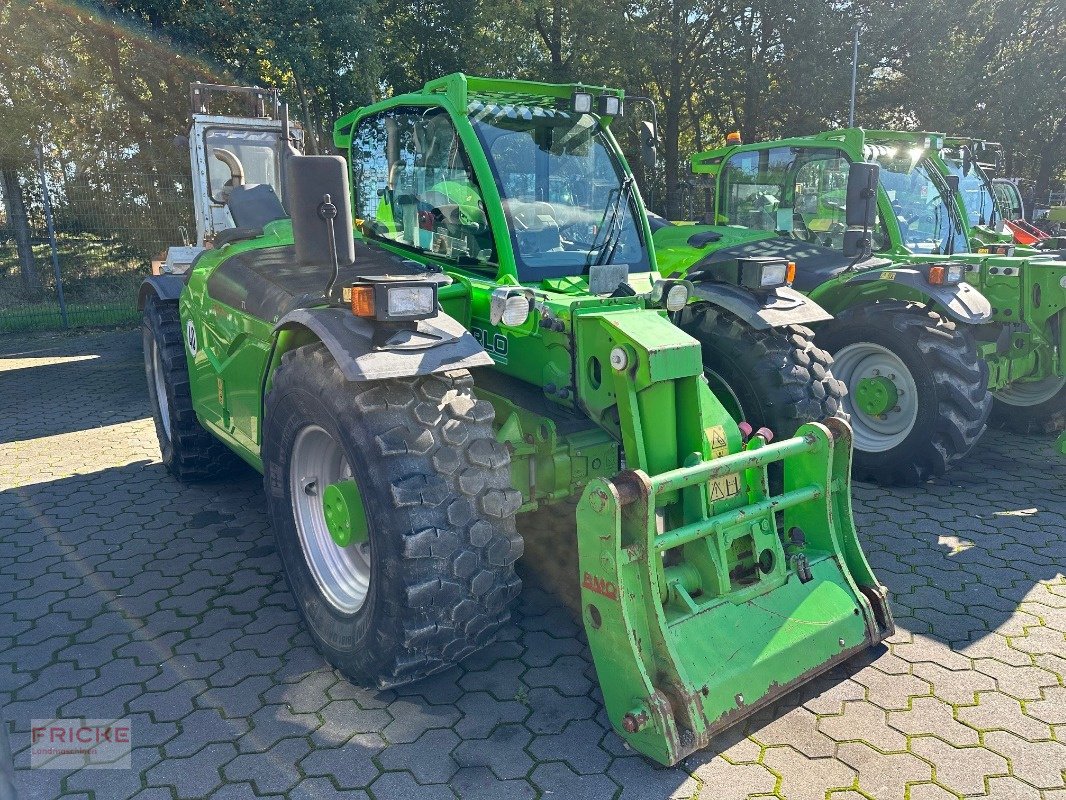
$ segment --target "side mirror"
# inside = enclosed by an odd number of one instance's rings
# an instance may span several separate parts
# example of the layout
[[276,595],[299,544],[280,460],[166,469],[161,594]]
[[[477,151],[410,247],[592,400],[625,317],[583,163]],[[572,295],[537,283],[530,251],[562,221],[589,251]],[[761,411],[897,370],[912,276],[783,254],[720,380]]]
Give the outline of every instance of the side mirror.
[[842,247],[845,258],[854,258],[872,251],[872,237],[868,231],[857,229],[853,229],[844,231]]
[[[334,255],[339,266],[351,265],[355,259],[353,223],[346,162],[339,156],[308,156],[289,154],[285,160],[287,205],[292,221],[297,263],[306,266],[333,265]],[[329,235],[331,226],[333,237]]]
[[957,175],[949,175],[945,176],[945,180],[952,195],[957,195],[960,189],[960,177]]
[[654,123],[647,121],[642,121],[640,128],[640,141],[642,158],[647,168],[652,171],[656,170],[657,162],[657,133]]
[[847,183],[846,198],[846,224],[848,228],[856,227],[869,229],[875,224],[877,212],[877,191],[879,176],[879,165],[869,162],[855,162],[850,165]]

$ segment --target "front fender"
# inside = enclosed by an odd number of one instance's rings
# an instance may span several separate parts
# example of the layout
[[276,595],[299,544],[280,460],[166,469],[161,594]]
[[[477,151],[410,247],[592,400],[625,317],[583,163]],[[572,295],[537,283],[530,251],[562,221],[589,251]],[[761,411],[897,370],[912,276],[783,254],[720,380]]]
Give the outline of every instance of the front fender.
[[891,285],[901,285],[927,298],[943,308],[951,318],[966,324],[981,324],[989,321],[992,315],[992,309],[989,302],[979,290],[966,283],[955,285],[934,285],[927,282],[923,271],[910,267],[898,267],[887,270],[874,270],[849,277],[845,285],[881,282],[885,284],[886,295],[892,297]]
[[274,327],[275,345],[274,362],[280,359],[277,342],[282,332],[303,330],[309,332],[326,346],[340,367],[346,380],[359,382],[412,376],[492,365],[493,360],[473,337],[458,321],[441,311],[431,319],[418,321],[416,331],[398,332],[388,339],[379,343],[374,338],[382,329],[372,321],[355,316],[346,308],[300,308],[287,313]]
[[816,302],[790,287],[780,287],[763,297],[759,297],[746,288],[722,283],[699,283],[694,285],[693,296],[734,314],[754,329],[761,330],[795,324],[807,324],[831,319],[832,315]]

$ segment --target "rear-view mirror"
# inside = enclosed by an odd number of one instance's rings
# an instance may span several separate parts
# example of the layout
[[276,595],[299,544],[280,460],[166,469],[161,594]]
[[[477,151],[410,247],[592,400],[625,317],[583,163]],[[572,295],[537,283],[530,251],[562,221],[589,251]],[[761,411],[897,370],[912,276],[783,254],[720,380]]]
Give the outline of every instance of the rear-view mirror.
[[653,123],[648,121],[642,121],[640,128],[640,139],[642,159],[649,170],[654,171],[657,165],[657,132]]
[[854,258],[872,251],[872,239],[869,232],[859,229],[846,230],[843,237],[843,252],[846,258]]
[[847,183],[846,198],[846,224],[848,228],[856,227],[869,228],[873,226],[876,220],[876,204],[879,173],[879,165],[868,162],[855,162],[850,165]]
[[949,175],[944,177],[952,196],[958,193],[960,188],[960,177],[957,175]]
[[[289,154],[285,160],[286,176],[286,203],[292,222],[297,263],[307,266],[332,265],[335,251],[338,265],[345,266],[352,264],[355,258],[352,215],[346,162],[339,156],[308,156]],[[332,247],[329,231],[331,221],[333,230]]]

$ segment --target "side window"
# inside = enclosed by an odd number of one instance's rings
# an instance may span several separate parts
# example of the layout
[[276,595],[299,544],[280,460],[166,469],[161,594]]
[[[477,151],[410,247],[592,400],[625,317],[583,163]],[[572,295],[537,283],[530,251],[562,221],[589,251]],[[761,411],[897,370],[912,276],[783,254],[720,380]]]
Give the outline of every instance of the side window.
[[495,262],[493,241],[480,191],[457,133],[447,113],[437,108],[403,107],[386,111],[360,121],[352,140],[354,213],[375,236],[448,258],[468,257],[485,262]]
[[771,148],[739,153],[729,158],[722,171],[721,190],[721,201],[716,222],[720,224],[737,225],[758,230],[776,231],[780,229],[778,223],[778,212],[784,201],[785,188],[789,181],[788,172],[794,157],[790,148]]
[[273,188],[278,197],[282,197],[282,188],[280,163],[281,141],[280,133],[276,131],[248,131],[208,128],[204,136],[209,186],[212,199],[218,202],[225,202],[227,190],[235,185],[234,170],[240,170],[245,185],[264,184]]
[[793,211],[790,230],[799,238],[836,248],[842,246],[843,234],[846,229],[846,193],[849,162],[841,156],[827,156],[821,153],[815,153],[800,165],[795,174]]

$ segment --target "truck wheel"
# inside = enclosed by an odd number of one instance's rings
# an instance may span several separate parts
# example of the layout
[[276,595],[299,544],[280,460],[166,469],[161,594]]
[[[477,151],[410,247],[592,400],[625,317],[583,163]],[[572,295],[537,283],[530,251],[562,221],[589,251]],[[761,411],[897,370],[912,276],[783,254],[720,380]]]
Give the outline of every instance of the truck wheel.
[[384,688],[409,682],[439,671],[489,643],[509,618],[509,606],[521,588],[513,567],[523,548],[513,520],[522,498],[511,486],[509,454],[492,434],[492,406],[473,397],[471,375],[463,369],[443,374],[349,384],[324,345],[312,344],[284,354],[266,401],[263,454],[267,502],[279,552],[294,598],[312,636],[328,662],[358,683]]
[[1006,388],[993,393],[993,407],[989,423],[995,427],[1019,433],[1054,433],[1062,431],[1066,422],[1066,378],[1052,376],[1039,381],[1015,383]]
[[825,419],[841,412],[845,387],[831,373],[832,357],[812,341],[815,334],[808,328],[796,325],[757,331],[732,313],[707,304],[693,304],[680,311],[679,326],[699,341],[702,349],[705,372],[712,390],[736,421],[748,421],[753,428],[768,427],[779,439],[792,437],[801,424]]
[[944,317],[915,304],[891,302],[846,309],[818,330],[819,342],[834,354],[834,374],[848,385],[845,403],[854,434],[854,477],[884,485],[913,485],[943,474],[970,451],[984,430],[992,402],[987,388],[988,366],[978,357],[973,337]]
[[142,338],[149,397],[163,464],[177,478],[186,481],[220,478],[231,473],[243,463],[234,453],[201,426],[194,412],[183,333],[177,304],[151,295],[146,300],[142,321]]

